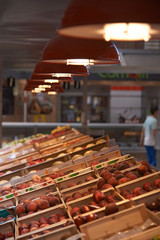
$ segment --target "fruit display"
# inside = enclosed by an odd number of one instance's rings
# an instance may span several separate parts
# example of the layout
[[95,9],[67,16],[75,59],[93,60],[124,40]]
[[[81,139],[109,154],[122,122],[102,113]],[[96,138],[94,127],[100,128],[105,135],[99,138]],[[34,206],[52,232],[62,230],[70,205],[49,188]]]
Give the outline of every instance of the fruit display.
[[135,240],[146,239],[151,239],[153,238],[148,238],[148,234],[143,238],[137,238],[138,236],[139,235],[147,233],[147,231],[152,229],[153,230],[160,225],[160,219],[157,217],[152,213],[146,209],[144,204],[142,204],[135,207],[131,207],[121,211],[120,212],[118,208],[116,208],[114,204],[113,208],[115,212],[107,215],[99,219],[83,224],[80,225],[80,231],[85,234],[83,238],[84,240],[93,239],[91,240],[102,239],[124,239],[128,240],[130,239]]
[[16,213],[18,216],[20,218],[27,215],[33,214],[36,212],[38,212],[51,207],[56,206],[62,203],[61,197],[59,196],[58,192],[53,192],[54,186],[47,186],[40,189],[36,190],[20,195],[18,195],[17,198],[18,203],[16,206]]
[[95,223],[94,227],[96,232],[99,221],[117,216],[128,209],[145,203],[146,209],[155,215],[160,212],[160,201],[159,197],[160,191],[160,173],[153,170],[149,164],[145,161],[137,162],[134,157],[127,154],[122,157],[119,146],[113,140],[105,137],[94,139],[79,133],[74,137],[74,131],[70,130],[63,135],[60,132],[60,137],[54,137],[32,141],[33,146],[41,153],[41,156],[36,158],[31,154],[21,157],[23,163],[16,171],[16,164],[7,169],[1,167],[0,181],[0,210],[8,210],[8,216],[1,216],[0,221],[1,227],[15,220],[17,225],[11,229],[3,230],[0,239],[8,238],[5,232],[12,232],[11,237],[22,240],[33,239],[50,239],[61,240],[83,231],[84,227],[91,226],[87,224]]
[[[64,179],[65,180],[59,181],[59,178],[57,181],[55,180],[58,186],[59,190],[63,190],[64,189],[73,187],[79,185],[83,183],[88,182],[97,178],[96,174],[95,174],[94,170],[92,170],[89,168],[87,172],[83,173],[81,173],[81,171],[71,174],[65,176]],[[74,176],[74,181],[73,179]]]
[[[0,196],[5,196],[6,199],[13,196],[14,194],[19,195],[19,194],[34,190],[35,189],[41,188],[43,186],[49,185],[54,183],[54,181],[51,177],[47,176],[43,178],[40,176],[36,174],[30,177],[32,178],[28,178],[28,180],[24,178],[23,181],[17,184],[13,185],[9,184],[6,185],[0,188]],[[56,187],[54,184],[54,191],[56,191]],[[13,182],[11,183],[13,184]],[[23,182],[24,181],[26,182]]]
[[73,223],[65,208],[66,207],[62,204],[61,206],[53,207],[49,209],[47,209],[43,212],[39,212],[33,216],[29,215],[29,216],[24,218],[18,219],[17,223],[16,232],[17,239],[25,239],[38,237],[42,236],[42,238],[44,234],[52,233],[52,231],[54,231],[60,228],[61,229],[67,226],[69,226],[73,224]]
[[111,203],[115,203],[123,200],[123,199],[119,194],[114,191],[114,189],[110,189],[103,191],[97,190],[92,194],[82,198],[81,199],[77,199],[73,201],[69,202],[67,202],[67,205],[69,209],[71,216],[74,217],[81,214],[88,212],[91,212],[95,210],[106,206]]
[[146,207],[150,210],[157,214],[160,213],[160,189],[156,189],[158,190],[154,190],[154,192],[151,191],[144,195],[140,195],[136,197],[135,196],[132,200],[134,204],[135,205],[142,204],[140,203],[145,203]]
[[86,182],[76,186],[77,187],[72,187],[69,189],[63,189],[61,192],[63,198],[66,203],[67,203],[76,199],[84,197],[94,193],[97,190],[113,189],[113,188],[110,184],[106,184],[101,187],[101,182],[104,180],[100,178],[96,179]]
[[100,164],[107,161],[117,158],[121,157],[121,153],[118,145],[114,145],[116,146],[110,147],[104,150],[103,148],[99,151],[98,152],[96,155],[96,159],[94,158],[87,159],[87,165],[88,167],[92,167],[98,164]]
[[3,233],[0,232],[0,239],[4,240],[7,239],[14,239],[14,233],[11,231],[7,231]]
[[64,126],[57,126],[53,131],[52,129],[51,133],[54,137],[56,134],[58,135],[63,133],[71,129],[70,125],[66,125]]
[[[36,222],[35,220],[30,222],[29,224],[23,223],[19,226],[19,235],[20,235],[37,230],[40,228],[41,228],[41,229],[53,224],[58,223],[62,221],[67,219],[68,218],[67,214],[58,213],[56,214],[51,214],[48,218],[46,217],[40,217]],[[49,228],[47,231],[51,232],[50,231]]]
[[160,186],[159,181],[160,183],[160,173],[158,172],[157,172],[149,175],[147,175],[142,178],[133,180],[133,181],[126,183],[123,184],[119,186],[116,186],[116,188],[123,197],[127,199],[131,199],[137,196],[141,195],[146,194],[149,192],[155,191],[158,189],[159,191]]
[[0,223],[4,223],[11,220],[14,220],[15,216],[13,215],[9,215],[6,217],[0,217]]
[[104,183],[110,184],[114,187],[118,185],[123,184],[132,180],[140,178],[144,176],[149,175],[153,173],[151,168],[149,167],[151,166],[147,166],[147,162],[140,162],[139,165],[134,165],[133,161],[125,160],[123,161],[122,161],[111,164],[105,165],[107,166],[98,170],[99,175],[104,179]]
[[11,239],[9,240],[14,240],[15,238],[15,223],[13,219],[12,220],[5,222],[1,222],[0,225],[0,240]]
[[11,215],[15,215],[15,212],[16,200],[15,196],[13,196],[7,199],[7,198],[2,199],[4,198],[0,198],[0,210],[6,209],[9,213]]

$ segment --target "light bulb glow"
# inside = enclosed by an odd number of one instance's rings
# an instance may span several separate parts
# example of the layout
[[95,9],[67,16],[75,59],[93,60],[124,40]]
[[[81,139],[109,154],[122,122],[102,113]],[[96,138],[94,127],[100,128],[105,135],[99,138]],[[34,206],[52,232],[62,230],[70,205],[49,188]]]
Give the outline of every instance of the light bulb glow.
[[148,41],[150,38],[149,31],[150,33],[150,27],[148,24],[140,23],[115,23],[111,24],[106,24],[104,27],[104,37],[106,41],[113,40],[141,40]]
[[51,88],[51,85],[39,85],[38,88]]
[[42,88],[39,87],[34,89],[37,91],[45,91],[45,88],[40,87]]
[[37,93],[37,91],[35,90],[30,91],[33,93]]
[[54,91],[50,91],[49,93],[48,91],[48,95],[54,95],[58,94]]
[[45,79],[45,81],[43,82],[48,83],[59,83],[59,80],[55,79]]
[[54,73],[53,72],[52,77],[71,77],[71,73]]
[[67,65],[84,65],[85,66],[90,65],[94,65],[94,60],[90,59],[67,59]]

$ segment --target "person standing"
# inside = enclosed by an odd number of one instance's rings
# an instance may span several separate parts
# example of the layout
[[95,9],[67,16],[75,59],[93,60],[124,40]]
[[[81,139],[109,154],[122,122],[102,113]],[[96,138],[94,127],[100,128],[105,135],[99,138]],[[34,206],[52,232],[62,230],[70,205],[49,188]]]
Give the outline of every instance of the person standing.
[[147,158],[150,165],[156,166],[156,151],[155,147],[156,141],[156,133],[157,125],[158,111],[158,107],[156,106],[152,106],[150,110],[151,111],[151,115],[147,116],[146,120],[144,122],[141,134],[140,143],[141,146],[144,145],[146,149]]

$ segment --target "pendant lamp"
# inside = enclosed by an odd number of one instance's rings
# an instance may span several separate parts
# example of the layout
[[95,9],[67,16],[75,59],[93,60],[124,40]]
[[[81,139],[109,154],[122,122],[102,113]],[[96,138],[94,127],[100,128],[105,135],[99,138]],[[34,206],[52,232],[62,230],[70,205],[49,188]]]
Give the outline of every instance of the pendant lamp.
[[73,81],[72,77],[58,77],[60,78],[56,77],[53,77],[46,74],[47,75],[43,74],[32,74],[30,80],[35,80],[44,81],[50,83],[48,82],[52,83],[65,82],[71,82]]
[[108,64],[115,64],[120,63],[120,59],[118,51],[115,45],[110,41],[107,42],[103,40],[99,39],[86,39],[72,38],[58,35],[48,43],[43,52],[41,61],[56,63],[61,63],[69,65],[83,65]]
[[49,87],[56,86],[62,86],[62,83],[61,82],[57,83],[51,83],[53,84],[49,83],[44,82],[46,81],[36,80],[37,81],[33,80],[31,81],[30,79],[29,82],[28,81],[27,86],[32,86],[33,85],[34,86],[45,85],[46,87],[49,86],[47,87],[51,86]]
[[56,85],[58,86],[44,87],[40,86],[37,84],[27,84],[25,88],[26,91],[30,91],[35,90],[32,92],[36,93],[41,92],[50,92],[48,91],[53,92],[53,91],[59,93],[60,93],[64,92],[62,86]]
[[46,74],[53,77],[63,77],[80,76],[88,76],[88,71],[86,67],[84,66],[76,66],[61,64],[52,63],[44,62],[38,62],[34,70],[33,74],[42,74],[46,75]]
[[113,1],[101,0],[72,0],[69,5],[65,12],[62,20],[61,27],[58,31],[58,35],[59,34],[67,36],[83,38],[100,39],[104,38],[106,41],[113,40],[144,40],[146,41],[150,39],[160,39],[160,0],[136,0],[132,1],[128,0],[117,0]]

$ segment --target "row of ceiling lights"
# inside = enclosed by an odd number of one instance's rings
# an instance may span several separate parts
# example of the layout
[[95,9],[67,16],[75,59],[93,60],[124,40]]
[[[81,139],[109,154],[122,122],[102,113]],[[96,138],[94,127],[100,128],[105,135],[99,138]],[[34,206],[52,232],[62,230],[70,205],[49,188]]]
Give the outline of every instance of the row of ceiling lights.
[[124,0],[109,1],[105,0],[72,0],[65,13],[61,23],[61,28],[57,31],[58,35],[48,43],[43,52],[41,60],[37,64],[31,77],[25,89],[35,92],[39,92],[41,91],[50,93],[63,92],[62,83],[72,81],[72,76],[85,76],[89,74],[86,66],[100,64],[116,64],[120,63],[119,53],[115,45],[109,40],[142,40],[147,41],[150,39],[160,39],[160,19],[159,14],[160,4],[160,0],[140,0],[142,1],[136,0],[132,1]]

